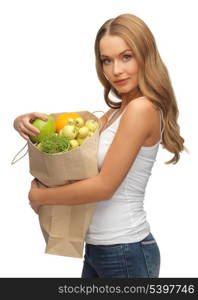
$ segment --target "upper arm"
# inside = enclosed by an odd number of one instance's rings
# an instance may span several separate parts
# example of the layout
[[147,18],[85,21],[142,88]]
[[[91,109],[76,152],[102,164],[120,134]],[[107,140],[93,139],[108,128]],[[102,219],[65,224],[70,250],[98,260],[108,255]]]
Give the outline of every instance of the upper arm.
[[106,190],[109,197],[111,197],[123,180],[127,174],[133,163],[141,147],[150,134],[152,129],[152,114],[154,111],[152,105],[146,101],[137,101],[133,100],[132,102],[128,104],[126,110],[121,118],[117,131],[105,157],[102,167],[99,174],[101,181],[106,186]]

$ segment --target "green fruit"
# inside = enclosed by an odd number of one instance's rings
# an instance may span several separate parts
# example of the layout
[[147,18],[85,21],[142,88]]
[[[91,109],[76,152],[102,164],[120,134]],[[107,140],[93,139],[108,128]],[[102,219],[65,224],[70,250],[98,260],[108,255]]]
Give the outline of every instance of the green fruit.
[[79,118],[74,119],[75,126],[80,127],[84,126],[84,121],[82,117],[77,117]]
[[37,128],[40,132],[38,135],[34,136],[30,136],[31,141],[34,142],[41,142],[42,139],[47,136],[55,133],[56,131],[56,124],[54,120],[50,115],[44,114],[48,119],[47,121],[42,120],[38,118],[34,119],[32,123],[33,126]]
[[69,141],[71,146],[71,149],[73,149],[79,146],[79,144],[77,140],[75,139],[73,139]]
[[88,136],[89,137],[90,137],[95,133],[93,131],[89,131]]
[[80,128],[79,127],[78,136],[78,137],[83,139],[87,137],[89,132],[89,131],[88,127],[84,126]]
[[88,130],[95,132],[98,127],[99,129],[99,124],[96,120],[92,119],[90,119],[86,121],[85,126],[86,126],[90,129]]
[[66,125],[62,130],[61,135],[66,137],[70,139],[74,139],[77,135],[78,131],[76,127],[73,125]]
[[76,139],[79,144],[79,146],[83,144],[84,142],[88,137],[88,136],[85,138],[76,137],[78,138]]

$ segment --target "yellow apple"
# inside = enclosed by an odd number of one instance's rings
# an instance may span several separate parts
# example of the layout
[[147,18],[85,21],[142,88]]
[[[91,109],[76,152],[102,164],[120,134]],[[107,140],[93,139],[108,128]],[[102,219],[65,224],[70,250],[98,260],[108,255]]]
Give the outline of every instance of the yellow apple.
[[99,129],[99,124],[96,120],[90,119],[85,122],[85,126],[89,128],[89,130],[95,132],[98,127]]
[[78,132],[75,126],[73,125],[67,125],[63,127],[62,132],[62,136],[64,136],[68,138],[69,139],[74,139],[77,135]]
[[73,139],[69,141],[71,146],[71,149],[73,149],[79,146],[79,142],[75,139]]
[[75,119],[71,118],[68,118],[67,121],[68,124],[66,125],[75,125]]
[[77,140],[80,146],[81,144],[82,146],[83,142],[89,137],[83,138],[77,137]]
[[78,131],[78,137],[81,138],[86,138],[88,135],[89,131],[88,127],[84,126],[82,127],[80,127]]
[[74,125],[78,127],[82,127],[84,125],[84,121],[82,117],[77,117],[79,118],[74,119]]
[[89,137],[93,135],[95,133],[93,131],[89,131],[88,136]]

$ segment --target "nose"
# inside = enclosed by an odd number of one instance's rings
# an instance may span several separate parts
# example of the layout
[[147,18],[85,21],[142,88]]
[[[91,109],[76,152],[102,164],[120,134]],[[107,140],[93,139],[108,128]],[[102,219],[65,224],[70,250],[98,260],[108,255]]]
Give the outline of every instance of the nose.
[[119,61],[115,61],[113,65],[113,73],[114,75],[118,75],[122,73],[122,66],[120,62]]

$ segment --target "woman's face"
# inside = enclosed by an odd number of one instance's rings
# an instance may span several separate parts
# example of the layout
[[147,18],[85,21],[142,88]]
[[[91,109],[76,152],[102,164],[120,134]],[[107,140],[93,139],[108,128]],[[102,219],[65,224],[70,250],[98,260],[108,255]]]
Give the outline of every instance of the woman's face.
[[[136,89],[137,89],[138,85],[138,63],[128,45],[123,39],[118,36],[114,36],[106,35],[100,41],[99,49],[100,53],[100,57],[102,64],[104,73],[111,85],[121,94],[133,94]],[[114,82],[123,79],[128,79],[121,84]]]

